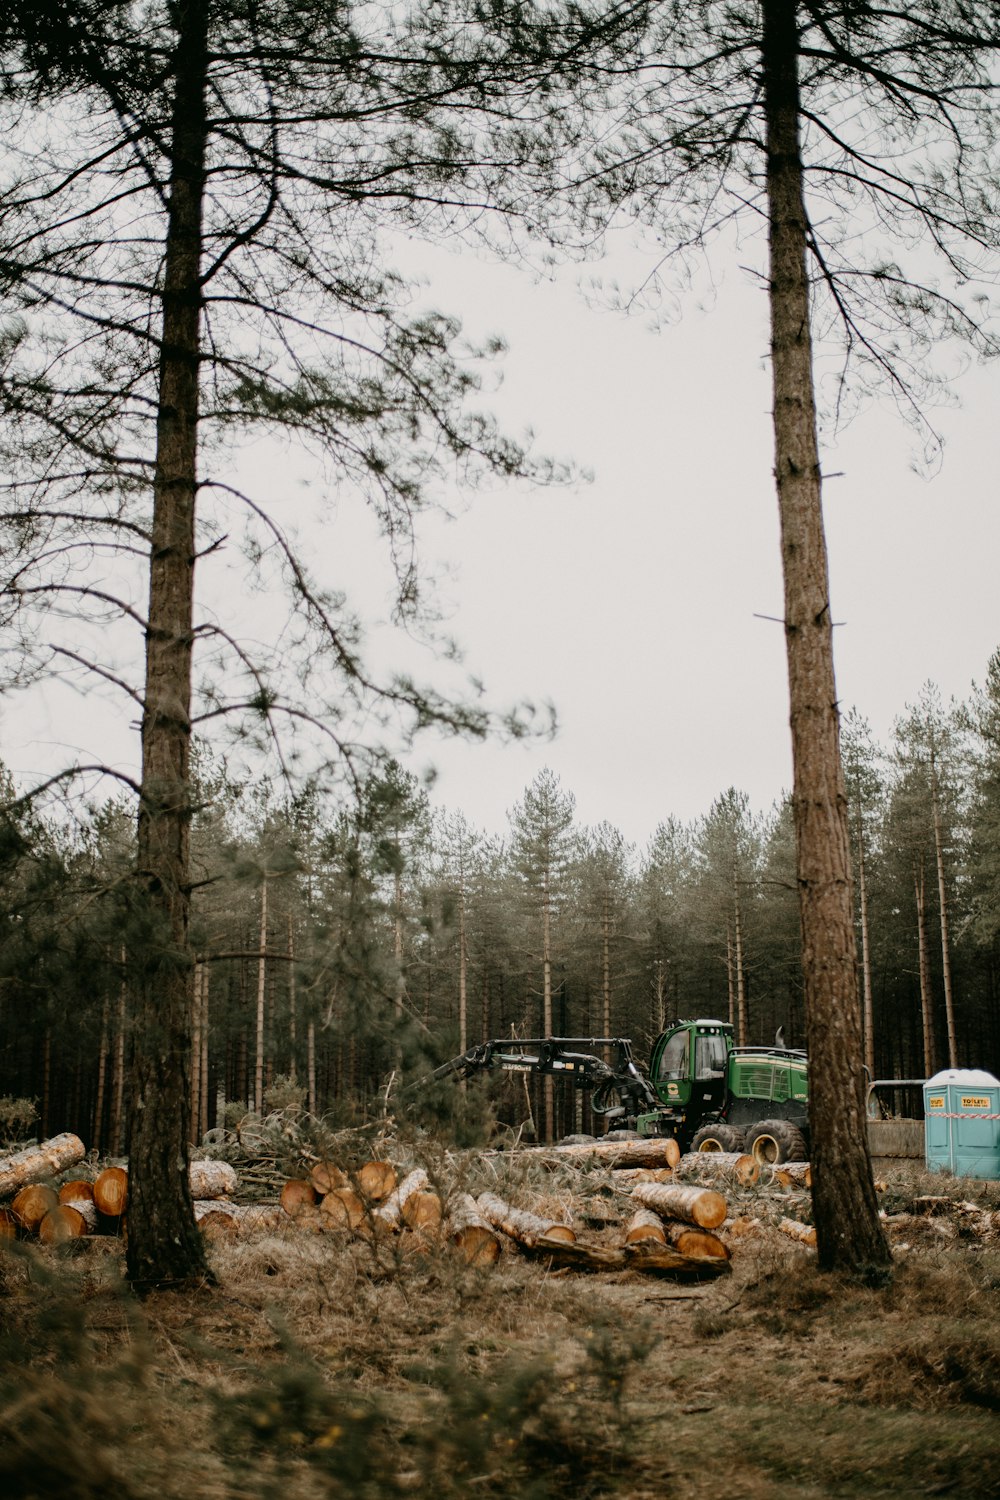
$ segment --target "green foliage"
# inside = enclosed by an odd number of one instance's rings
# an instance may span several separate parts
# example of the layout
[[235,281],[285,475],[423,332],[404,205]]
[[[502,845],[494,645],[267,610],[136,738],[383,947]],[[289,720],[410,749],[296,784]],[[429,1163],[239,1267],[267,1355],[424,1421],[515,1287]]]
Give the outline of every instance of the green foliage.
[[301,1110],[305,1103],[307,1090],[285,1075],[279,1075],[264,1089],[264,1103],[268,1113],[285,1112],[293,1113]]
[[37,1101],[29,1098],[16,1098],[6,1095],[0,1097],[0,1142],[7,1144],[26,1137],[38,1117]]

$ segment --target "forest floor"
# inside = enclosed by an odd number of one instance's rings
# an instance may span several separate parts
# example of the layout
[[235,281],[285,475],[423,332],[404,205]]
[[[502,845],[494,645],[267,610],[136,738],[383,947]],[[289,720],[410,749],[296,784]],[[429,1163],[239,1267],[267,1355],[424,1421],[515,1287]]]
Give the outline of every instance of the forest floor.
[[418,1253],[290,1229],[210,1246],[218,1286],[189,1295],[159,1294],[137,1303],[123,1290],[120,1240],[93,1240],[71,1254],[15,1248],[0,1270],[0,1493],[12,1500],[309,1500],[417,1495],[442,1500],[586,1500],[597,1497],[751,1500],[958,1495],[974,1500],[1000,1495],[1000,1238],[967,1229],[969,1200],[999,1217],[1000,1185],[896,1170],[882,1191],[887,1212],[897,1212],[918,1193],[946,1194],[955,1208],[894,1232],[895,1270],[878,1285],[818,1273],[813,1253],[769,1227],[734,1242],[730,1275],[687,1285],[636,1273],[552,1273],[542,1263],[507,1254],[491,1269],[470,1268],[444,1245]]

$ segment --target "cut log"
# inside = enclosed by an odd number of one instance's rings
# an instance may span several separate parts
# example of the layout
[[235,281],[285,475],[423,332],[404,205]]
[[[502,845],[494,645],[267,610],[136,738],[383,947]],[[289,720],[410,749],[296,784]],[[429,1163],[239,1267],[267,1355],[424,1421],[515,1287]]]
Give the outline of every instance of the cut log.
[[652,1240],[663,1245],[667,1243],[666,1232],[662,1221],[652,1210],[644,1207],[637,1209],[626,1225],[625,1245]]
[[[57,1244],[84,1238],[92,1229],[84,1215],[79,1209],[69,1203],[58,1203],[45,1214],[38,1227],[39,1240],[47,1244]],[[91,1202],[90,1209],[96,1226],[96,1213]]]
[[301,1179],[289,1179],[283,1186],[280,1197],[280,1207],[291,1217],[297,1217],[305,1210],[310,1210],[316,1205],[317,1199],[316,1189],[310,1181]]
[[219,1200],[208,1200],[209,1206],[207,1211],[197,1218],[198,1227],[208,1241],[228,1241],[238,1237],[239,1227],[233,1216],[220,1206]]
[[88,1233],[95,1233],[98,1228],[99,1219],[97,1211],[92,1199],[85,1198],[71,1199],[61,1199],[59,1204],[72,1208],[81,1214],[86,1224]]
[[385,1201],[398,1185],[398,1174],[390,1162],[379,1160],[373,1160],[362,1165],[356,1175],[357,1187],[363,1198],[371,1204],[379,1204]]
[[670,1245],[659,1245],[653,1240],[626,1246],[624,1252],[629,1269],[647,1273],[665,1274],[675,1279],[686,1280],[700,1280],[729,1271],[729,1261],[718,1257],[689,1257]]
[[738,1152],[691,1152],[682,1157],[675,1170],[675,1178],[708,1183],[728,1178],[746,1186],[753,1186],[760,1180],[761,1166],[751,1154]]
[[815,1228],[790,1218],[782,1218],[778,1226],[783,1233],[805,1245],[815,1248],[817,1243]]
[[663,1225],[666,1240],[682,1254],[693,1259],[720,1259],[728,1261],[731,1257],[729,1249],[717,1235],[708,1230],[677,1222],[668,1222]]
[[201,1201],[226,1197],[236,1192],[239,1184],[238,1175],[234,1167],[228,1162],[210,1159],[200,1159],[189,1162],[189,1181],[192,1198]]
[[515,1208],[494,1194],[488,1192],[480,1194],[476,1206],[487,1222],[524,1247],[531,1248],[540,1240],[573,1244],[577,1238],[574,1231],[568,1226],[531,1212]]
[[425,1190],[420,1190],[408,1195],[402,1206],[401,1217],[408,1228],[416,1230],[433,1231],[441,1225],[443,1218],[442,1201],[436,1192]]
[[45,1184],[36,1183],[24,1185],[12,1200],[11,1210],[22,1229],[29,1233],[36,1233],[45,1215],[58,1205],[58,1195],[55,1189]]
[[808,1161],[802,1162],[789,1162],[774,1165],[771,1169],[770,1182],[783,1187],[797,1187],[809,1189],[812,1185],[811,1165]]
[[399,1228],[404,1223],[403,1208],[408,1198],[416,1193],[427,1191],[430,1186],[428,1174],[425,1169],[418,1167],[409,1172],[391,1192],[385,1202],[375,1209],[372,1217],[377,1226]]
[[92,1181],[88,1179],[75,1179],[63,1183],[58,1190],[58,1195],[60,1203],[87,1201],[93,1203],[94,1199]]
[[362,1225],[366,1216],[365,1204],[356,1191],[348,1186],[333,1189],[324,1196],[320,1204],[320,1211],[323,1216],[325,1227],[333,1229],[354,1231]]
[[529,1238],[517,1242],[527,1254],[545,1258],[551,1266],[568,1269],[599,1271],[621,1271],[627,1265],[625,1249],[618,1247],[610,1247],[587,1242],[568,1241],[548,1235],[533,1239]]
[[19,1226],[18,1222],[10,1209],[6,1208],[0,1208],[0,1241],[16,1240]]
[[14,1193],[17,1189],[34,1181],[59,1174],[83,1159],[87,1150],[78,1136],[65,1132],[40,1144],[0,1158],[0,1198]]
[[680,1148],[674,1137],[651,1137],[634,1141],[599,1141],[592,1143],[556,1146],[544,1149],[540,1154],[551,1155],[557,1158],[568,1158],[584,1162],[592,1160],[606,1166],[662,1168],[675,1166],[681,1158]]
[[672,1168],[612,1168],[612,1185],[615,1189],[630,1192],[632,1187],[639,1182],[670,1182],[674,1180],[674,1172]]
[[125,1210],[128,1194],[128,1174],[126,1169],[119,1167],[109,1167],[100,1173],[93,1183],[93,1192],[94,1202],[99,1212],[107,1217],[120,1218]]
[[724,1196],[713,1189],[671,1183],[667,1184],[638,1184],[633,1190],[633,1198],[665,1219],[677,1219],[700,1228],[713,1229],[722,1224],[726,1216],[727,1206]]
[[195,1219],[201,1228],[207,1219],[212,1218],[211,1230],[222,1229],[221,1221],[226,1218],[239,1233],[251,1230],[278,1230],[288,1226],[288,1217],[278,1204],[238,1204],[215,1199],[197,1201],[193,1204]]
[[315,1163],[310,1172],[309,1179],[320,1198],[334,1189],[350,1186],[347,1174],[334,1164],[327,1161]]
[[472,1196],[464,1193],[450,1203],[447,1236],[470,1265],[494,1265],[499,1258],[501,1251],[500,1240],[479,1210]]

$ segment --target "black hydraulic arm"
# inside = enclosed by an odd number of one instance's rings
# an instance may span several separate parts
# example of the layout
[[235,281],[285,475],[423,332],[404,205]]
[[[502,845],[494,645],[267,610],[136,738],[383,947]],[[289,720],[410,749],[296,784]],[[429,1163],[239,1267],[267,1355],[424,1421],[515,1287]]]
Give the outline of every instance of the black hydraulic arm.
[[[561,1076],[570,1080],[575,1087],[593,1091],[591,1106],[596,1113],[629,1116],[661,1107],[661,1103],[649,1082],[634,1062],[631,1041],[625,1038],[571,1038],[552,1037],[529,1039],[493,1039],[484,1042],[437,1068],[430,1077],[436,1080],[450,1076],[469,1077],[478,1072],[496,1070]],[[595,1054],[597,1049],[606,1050],[612,1055],[610,1063]]]

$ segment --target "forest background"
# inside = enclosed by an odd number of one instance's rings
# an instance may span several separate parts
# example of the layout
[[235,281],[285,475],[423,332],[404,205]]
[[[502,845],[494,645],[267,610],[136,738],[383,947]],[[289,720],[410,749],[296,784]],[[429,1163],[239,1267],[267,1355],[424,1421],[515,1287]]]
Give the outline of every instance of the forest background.
[[[485,833],[456,811],[433,809],[421,781],[396,763],[370,775],[358,800],[332,806],[293,796],[268,778],[237,779],[203,746],[197,763],[201,810],[194,823],[195,1060],[191,1136],[294,1102],[346,1126],[371,1117],[387,1102],[445,1116],[466,1140],[479,1140],[495,1120],[530,1139],[543,1118],[540,1101],[521,1079],[466,1091],[453,1084],[408,1093],[405,1085],[485,1037],[541,1034],[543,973],[549,959],[557,1035],[631,1035],[640,1054],[666,1022],[680,1015],[730,1018],[742,1042],[767,1044],[782,1025],[788,1045],[805,1045],[793,833],[786,801],[762,812],[737,788],[724,789],[702,816],[688,822],[666,814],[640,849],[609,823],[580,826],[571,790],[548,768],[537,775],[510,814],[506,837]],[[924,1077],[949,1064],[1000,1070],[1000,652],[969,699],[944,703],[932,683],[899,715],[890,744],[878,744],[858,712],[845,716],[844,747],[850,809],[867,1066],[874,1077]],[[24,812],[7,830],[3,853],[2,1064],[6,1092],[36,1101],[42,1134],[71,1129],[101,1152],[127,1149],[128,1026],[125,1017],[126,975],[113,894],[134,863],[134,816],[127,798],[97,804],[76,822]],[[556,1132],[604,1128],[569,1090],[557,1104]],[[14,1137],[29,1125],[24,1103],[3,1125]]]

